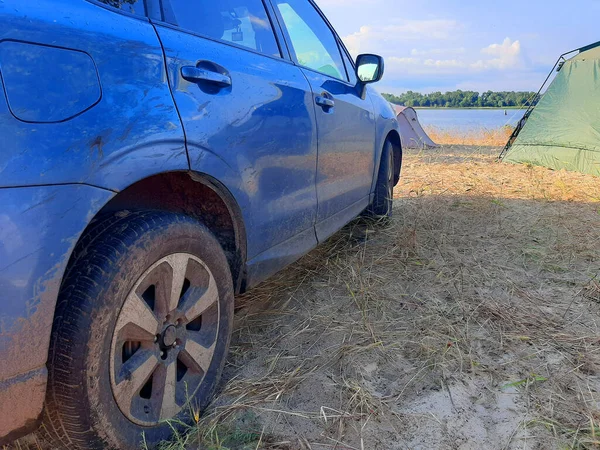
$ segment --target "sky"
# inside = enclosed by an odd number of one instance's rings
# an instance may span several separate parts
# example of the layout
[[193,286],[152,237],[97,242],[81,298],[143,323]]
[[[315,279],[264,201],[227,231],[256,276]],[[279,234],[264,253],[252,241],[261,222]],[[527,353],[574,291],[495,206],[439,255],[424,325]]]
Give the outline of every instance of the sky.
[[423,93],[461,89],[479,91],[537,91],[560,54],[600,40],[600,0],[545,0],[506,0],[500,1],[478,0],[316,0],[352,54],[375,53],[384,56],[386,63],[385,77],[377,86],[378,91],[396,94],[411,90]]

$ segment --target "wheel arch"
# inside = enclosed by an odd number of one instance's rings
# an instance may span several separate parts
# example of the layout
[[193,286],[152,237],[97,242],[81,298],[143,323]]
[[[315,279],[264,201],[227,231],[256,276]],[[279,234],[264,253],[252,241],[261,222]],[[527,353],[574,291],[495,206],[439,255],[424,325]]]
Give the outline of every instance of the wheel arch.
[[399,181],[402,163],[402,147],[400,135],[397,130],[391,130],[388,134],[385,141],[390,141],[393,147],[394,151],[394,185],[397,185]]
[[128,210],[158,210],[182,213],[198,219],[213,233],[225,251],[232,274],[235,293],[243,291],[245,272],[245,263],[247,259],[247,242],[245,225],[240,207],[234,196],[224,184],[217,179],[207,174],[193,171],[173,171],[150,176],[136,182],[119,192],[104,205],[94,217],[95,219],[108,214]]

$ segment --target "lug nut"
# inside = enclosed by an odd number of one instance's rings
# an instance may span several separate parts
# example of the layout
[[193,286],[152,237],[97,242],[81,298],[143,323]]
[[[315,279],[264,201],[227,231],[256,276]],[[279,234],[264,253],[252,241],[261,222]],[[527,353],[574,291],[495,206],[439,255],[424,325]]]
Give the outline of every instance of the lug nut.
[[155,343],[158,342],[158,336],[156,336],[155,335],[154,340]]
[[160,355],[161,358],[164,357],[165,353],[166,352],[162,351],[161,350]]

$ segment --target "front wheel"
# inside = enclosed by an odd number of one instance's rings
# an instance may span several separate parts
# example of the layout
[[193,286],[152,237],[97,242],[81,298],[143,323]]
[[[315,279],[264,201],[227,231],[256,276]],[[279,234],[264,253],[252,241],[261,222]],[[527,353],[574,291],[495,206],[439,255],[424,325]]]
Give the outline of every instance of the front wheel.
[[373,201],[366,211],[369,216],[378,218],[391,217],[393,209],[394,168],[394,152],[392,143],[388,140],[385,144],[382,153],[378,176],[375,188],[374,197]]
[[220,245],[207,228],[188,216],[163,212],[120,213],[92,225],[77,248],[60,291],[52,334],[49,358],[49,380],[42,433],[57,448],[80,449],[138,449],[143,441],[148,449],[168,438],[178,422],[189,420],[190,410],[199,411],[206,407],[216,389],[227,355],[233,319],[233,283],[225,255]]

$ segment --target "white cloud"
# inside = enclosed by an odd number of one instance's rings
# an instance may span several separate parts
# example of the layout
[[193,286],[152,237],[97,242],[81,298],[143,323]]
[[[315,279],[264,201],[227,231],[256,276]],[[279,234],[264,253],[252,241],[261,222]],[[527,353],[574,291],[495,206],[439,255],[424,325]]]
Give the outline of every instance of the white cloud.
[[390,63],[394,65],[400,64],[404,64],[417,65],[421,63],[421,59],[417,58],[409,57],[388,57],[390,58],[386,58],[386,63]]
[[513,41],[508,37],[500,44],[492,44],[482,49],[481,53],[491,56],[491,59],[481,59],[472,64],[471,67],[478,70],[493,69],[500,69],[500,70],[517,67],[522,64],[521,51],[521,45],[519,40]]
[[[450,36],[463,26],[455,21],[438,19],[439,20],[409,21],[399,24],[382,27],[362,26],[359,31],[348,36],[344,40],[349,49],[354,55],[367,52],[379,53],[386,58],[386,78],[391,81],[407,80],[412,77],[425,75],[440,76],[466,76],[473,73],[491,71],[504,71],[526,68],[520,41],[507,38],[501,43],[494,43],[482,48],[469,51],[464,47],[457,46],[444,48],[438,46],[427,48],[427,44],[431,45],[433,35],[433,43],[448,42],[441,36]],[[422,46],[419,50],[412,45],[407,45],[408,36],[421,39]],[[435,33],[426,30],[436,28]]]
[[386,78],[389,79],[401,77],[403,78],[412,77],[420,75],[436,74],[440,75],[445,74],[453,74],[463,72],[468,68],[468,64],[458,59],[435,59],[429,58],[425,59],[418,57],[389,57],[385,59],[386,65]]
[[520,43],[518,40],[513,42],[509,37],[506,37],[502,44],[492,44],[485,48],[481,50],[482,53],[491,55],[495,56],[516,55],[520,54]]
[[457,48],[434,48],[422,50],[417,49],[413,48],[410,53],[414,56],[420,56],[437,55],[462,54],[466,53],[466,49],[463,47],[459,47]]
[[439,60],[427,59],[422,63],[426,66],[431,66],[441,68],[450,67],[457,68],[461,68],[467,66],[463,62],[455,59],[449,60]]
[[365,52],[369,52],[378,51],[383,54],[389,54],[395,51],[399,48],[405,48],[408,41],[437,40],[443,40],[447,39],[455,32],[461,28],[461,24],[453,20],[439,19],[433,19],[429,20],[403,20],[396,23],[383,26],[379,26],[365,25],[360,27],[359,31],[351,34],[347,36],[343,39],[350,52],[356,55]]

